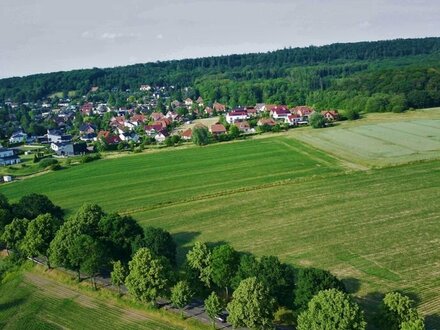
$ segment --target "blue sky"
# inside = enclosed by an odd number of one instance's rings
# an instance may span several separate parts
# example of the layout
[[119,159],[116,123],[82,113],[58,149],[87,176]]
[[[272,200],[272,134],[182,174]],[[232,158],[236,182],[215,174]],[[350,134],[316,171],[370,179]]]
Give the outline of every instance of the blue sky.
[[311,0],[307,1],[283,0],[262,1],[258,0],[164,0],[158,1],[142,0],[77,0],[73,1],[57,0],[0,0],[0,77],[19,76],[35,73],[94,67],[106,67],[161,60],[274,50],[279,48],[327,44],[337,42],[375,40],[414,37],[439,36],[440,26],[440,2],[433,0],[385,0],[381,1]]

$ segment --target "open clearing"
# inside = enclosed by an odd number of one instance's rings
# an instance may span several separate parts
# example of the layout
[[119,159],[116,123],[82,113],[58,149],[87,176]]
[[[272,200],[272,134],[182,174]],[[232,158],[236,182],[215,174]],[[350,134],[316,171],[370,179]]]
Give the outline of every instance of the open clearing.
[[[366,307],[377,306],[381,294],[391,290],[404,290],[417,300],[420,311],[426,316],[429,330],[440,326],[440,196],[440,161],[431,159],[440,157],[440,110],[429,110],[404,114],[375,114],[357,122],[348,122],[326,130],[297,129],[281,134],[244,141],[103,160],[5,185],[0,190],[13,200],[29,192],[45,193],[55,202],[71,212],[85,202],[97,202],[107,211],[117,211],[130,214],[143,225],[160,226],[171,231],[180,245],[179,252],[181,257],[195,240],[214,242],[227,241],[239,250],[252,252],[258,255],[275,254],[285,261],[298,265],[326,268],[340,276]],[[365,170],[365,166],[382,166],[421,159],[432,160],[399,166]],[[349,170],[345,166],[347,161],[359,165],[362,171]],[[329,151],[333,157],[310,146]]]
[[0,286],[0,328],[5,329],[126,329],[138,329],[165,330],[184,329],[153,320],[141,311],[115,305],[101,299],[91,297],[49,278],[32,272],[23,274],[15,274],[15,279],[10,279]]

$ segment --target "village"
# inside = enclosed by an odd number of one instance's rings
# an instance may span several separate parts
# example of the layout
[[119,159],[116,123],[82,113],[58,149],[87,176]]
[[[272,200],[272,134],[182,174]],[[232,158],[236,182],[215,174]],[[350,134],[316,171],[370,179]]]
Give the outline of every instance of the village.
[[[68,98],[60,100],[55,106],[47,101],[40,104],[41,112],[33,119],[38,122],[51,123],[43,135],[29,135],[19,126],[7,141],[10,147],[18,147],[25,144],[36,144],[46,146],[55,156],[64,157],[84,154],[88,152],[132,149],[136,146],[142,148],[146,145],[158,145],[169,146],[177,143],[191,141],[194,127],[206,127],[212,141],[226,141],[241,136],[283,130],[303,125],[308,125],[310,116],[316,111],[308,106],[289,107],[285,105],[259,103],[251,106],[239,106],[231,108],[224,104],[217,102],[206,104],[201,96],[194,100],[188,97],[182,101],[174,100],[161,107],[158,100],[166,94],[166,90],[161,87],[152,88],[148,85],[140,85],[139,92],[150,96],[147,103],[134,105],[130,107],[115,107],[103,102],[85,102],[81,105],[75,104]],[[15,149],[3,147],[0,151],[0,165],[13,165],[21,162]],[[337,111],[333,110],[320,111],[328,124],[340,119]],[[19,105],[8,102],[4,105],[13,111]]]

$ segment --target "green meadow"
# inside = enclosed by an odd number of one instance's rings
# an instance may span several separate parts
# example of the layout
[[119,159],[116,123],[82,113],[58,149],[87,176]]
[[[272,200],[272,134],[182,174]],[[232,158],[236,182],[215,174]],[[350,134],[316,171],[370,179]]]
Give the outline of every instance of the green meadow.
[[144,226],[159,226],[171,231],[178,242],[180,258],[194,241],[229,242],[238,250],[252,252],[258,255],[277,255],[284,261],[300,266],[313,266],[330,270],[339,276],[367,309],[378,304],[382,294],[391,290],[402,290],[416,299],[420,311],[426,316],[429,328],[440,327],[440,252],[440,160],[440,113],[437,109],[403,114],[375,114],[356,122],[349,122],[321,130],[302,128],[279,134],[260,136],[254,139],[195,148],[180,149],[102,160],[1,186],[0,191],[13,200],[32,192],[47,194],[54,202],[72,212],[85,202],[98,202],[105,210],[130,214]]
[[183,329],[185,326],[175,326],[161,320],[155,320],[143,311],[114,303],[110,300],[86,294],[70,286],[58,282],[34,271],[13,272],[7,276],[0,287],[0,329],[7,329],[121,329],[135,329],[168,330]]

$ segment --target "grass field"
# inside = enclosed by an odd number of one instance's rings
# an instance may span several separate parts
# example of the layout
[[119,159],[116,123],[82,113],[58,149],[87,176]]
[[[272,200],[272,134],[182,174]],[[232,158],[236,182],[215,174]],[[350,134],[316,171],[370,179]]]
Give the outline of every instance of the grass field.
[[168,324],[163,321],[156,321],[140,310],[122,307],[105,300],[86,295],[68,286],[34,272],[27,272],[23,273],[15,273],[0,286],[0,329],[131,329],[172,330],[185,328]]
[[364,120],[344,123],[330,129],[316,131],[312,130],[292,131],[292,136],[338,157],[369,166],[382,166],[400,164],[427,159],[438,159],[440,155],[440,108],[398,114],[391,114],[395,116],[390,121],[390,114],[371,114]]
[[138,155],[99,161],[88,164],[50,173],[1,187],[1,192],[14,199],[31,192],[45,193],[55,202],[72,211],[87,201],[94,201],[110,211],[131,211],[137,209],[146,209],[170,203],[198,198],[203,195],[224,194],[231,190],[244,189],[252,189],[284,180],[294,180],[316,175],[343,173],[337,160],[287,137],[215,145],[207,147],[165,151],[153,154]]
[[[56,203],[71,211],[87,201],[93,201],[103,206],[106,211],[117,211],[130,214],[143,225],[161,226],[171,231],[180,245],[180,257],[195,240],[215,242],[227,241],[237,249],[263,255],[272,254],[297,265],[321,267],[330,270],[342,278],[367,308],[378,304],[381,294],[390,290],[404,290],[417,300],[420,311],[426,316],[429,329],[440,328],[440,225],[440,161],[434,159],[440,157],[439,110],[398,114],[375,114],[357,122],[348,122],[326,130],[298,129],[269,137],[265,136],[245,141],[104,160],[44,175],[2,186],[0,190],[13,200],[29,192],[45,193]],[[431,159],[423,162],[375,169],[370,167],[414,161],[419,159]],[[316,150],[312,145],[328,152]]]

